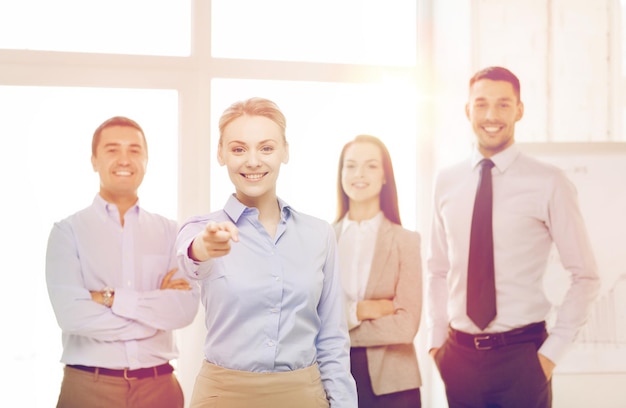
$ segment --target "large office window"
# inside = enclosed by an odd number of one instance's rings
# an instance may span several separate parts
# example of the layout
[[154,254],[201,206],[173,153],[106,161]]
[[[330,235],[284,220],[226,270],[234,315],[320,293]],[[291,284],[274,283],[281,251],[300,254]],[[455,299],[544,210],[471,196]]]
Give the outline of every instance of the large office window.
[[416,62],[416,24],[417,2],[413,0],[320,0],[309,2],[286,0],[212,0],[212,55],[216,57],[269,60],[297,61],[406,66],[414,66]]
[[[388,145],[395,166],[404,223],[412,229],[416,224],[416,190],[417,118],[418,104],[416,67],[417,61],[417,1],[407,0],[390,2],[382,0],[359,0],[300,2],[273,0],[262,2],[251,0],[213,0],[211,12],[211,55],[215,58],[238,58],[248,67],[245,78],[222,78],[217,74],[211,85],[212,136],[217,136],[216,124],[220,114],[231,102],[253,96],[262,96],[276,101],[287,116],[287,136],[290,146],[290,163],[281,171],[278,194],[296,208],[330,221],[334,220],[336,205],[336,182],[337,162],[342,145],[359,134],[371,134],[380,138]],[[254,72],[256,63],[245,60],[352,64],[367,67],[369,63],[380,74],[376,80],[358,80],[358,74],[343,77],[330,75],[310,78],[304,81],[285,80],[279,74],[295,68],[277,63],[270,66],[279,73]],[[221,208],[232,188],[226,175],[214,161],[211,168],[211,209]],[[217,137],[212,137],[212,149],[216,146]],[[332,72],[331,65],[323,69]],[[264,80],[254,79],[259,74]]]

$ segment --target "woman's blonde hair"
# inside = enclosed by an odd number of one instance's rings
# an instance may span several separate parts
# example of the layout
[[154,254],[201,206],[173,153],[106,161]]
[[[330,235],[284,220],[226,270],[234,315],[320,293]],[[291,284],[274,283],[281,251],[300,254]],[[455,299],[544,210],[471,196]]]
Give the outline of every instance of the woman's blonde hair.
[[253,97],[246,100],[236,102],[229,106],[223,113],[219,120],[219,143],[221,146],[223,133],[226,126],[236,119],[245,115],[252,116],[263,116],[273,121],[281,128],[283,139],[286,145],[286,119],[284,115],[273,101],[259,97]]

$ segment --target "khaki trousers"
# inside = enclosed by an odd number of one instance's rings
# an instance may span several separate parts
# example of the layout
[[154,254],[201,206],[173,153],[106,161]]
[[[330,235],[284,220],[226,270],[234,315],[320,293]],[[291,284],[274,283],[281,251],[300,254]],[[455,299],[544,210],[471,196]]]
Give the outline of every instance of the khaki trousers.
[[127,380],[122,377],[116,377],[87,372],[69,367],[65,367],[57,408],[184,408],[184,399],[181,387],[173,373],[142,379],[131,379]]
[[322,384],[318,366],[315,364],[307,368],[288,372],[260,373],[226,369],[204,361],[196,380],[191,400],[191,408],[283,408],[328,408],[329,404]]

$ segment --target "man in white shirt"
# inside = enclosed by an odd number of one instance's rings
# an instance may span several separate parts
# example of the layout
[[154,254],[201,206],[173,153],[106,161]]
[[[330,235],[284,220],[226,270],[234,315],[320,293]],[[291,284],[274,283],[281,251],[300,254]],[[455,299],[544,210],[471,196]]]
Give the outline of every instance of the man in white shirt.
[[[466,113],[477,139],[471,158],[441,171],[435,182],[432,229],[428,258],[427,291],[429,350],[436,362],[445,385],[449,407],[551,407],[551,378],[553,369],[586,320],[590,304],[597,295],[599,284],[595,261],[578,205],[574,186],[558,168],[538,161],[520,152],[514,144],[514,127],[523,115],[519,79],[503,67],[489,67],[478,72],[471,78]],[[483,325],[469,317],[467,291],[472,213],[483,159],[490,159],[494,167],[490,170],[492,183],[492,211],[493,253],[490,257],[495,283],[495,309]],[[558,311],[554,325],[546,331],[545,320],[552,306],[543,292],[542,280],[553,242],[558,249],[562,263],[571,275],[571,284]]]

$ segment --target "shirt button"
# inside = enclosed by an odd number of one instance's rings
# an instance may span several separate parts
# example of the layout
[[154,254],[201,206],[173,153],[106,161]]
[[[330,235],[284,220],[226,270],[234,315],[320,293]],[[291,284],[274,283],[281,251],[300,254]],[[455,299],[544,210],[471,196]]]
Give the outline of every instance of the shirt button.
[[272,341],[268,341],[267,345],[268,347],[272,347],[274,346],[274,342]]
[[278,309],[276,308],[272,308],[271,311],[271,313],[278,313]]

